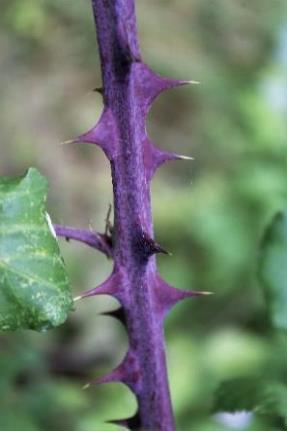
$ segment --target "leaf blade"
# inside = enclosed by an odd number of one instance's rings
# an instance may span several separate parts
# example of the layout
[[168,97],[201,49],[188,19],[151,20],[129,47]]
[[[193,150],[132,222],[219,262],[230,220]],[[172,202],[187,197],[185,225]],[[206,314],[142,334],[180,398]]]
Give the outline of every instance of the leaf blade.
[[32,329],[42,331],[59,325],[65,321],[68,313],[72,308],[73,302],[64,262],[61,256],[57,241],[50,229],[46,215],[45,206],[47,191],[47,181],[36,169],[30,168],[25,176],[14,178],[0,178],[0,330]]

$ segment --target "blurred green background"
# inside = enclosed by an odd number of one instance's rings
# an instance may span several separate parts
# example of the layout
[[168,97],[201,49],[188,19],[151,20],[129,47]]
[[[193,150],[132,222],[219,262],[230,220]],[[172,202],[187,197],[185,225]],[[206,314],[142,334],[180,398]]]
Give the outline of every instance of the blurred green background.
[[[156,101],[150,113],[147,126],[150,136],[160,147],[195,157],[195,162],[177,162],[163,167],[154,178],[152,193],[156,238],[173,256],[158,258],[161,275],[170,283],[179,288],[213,291],[215,295],[187,302],[176,307],[167,319],[166,333],[171,391],[179,431],[220,431],[236,429],[213,416],[214,412],[234,409],[236,402],[248,409],[249,398],[263,391],[249,424],[239,429],[258,431],[287,430],[287,339],[284,334],[274,334],[269,325],[263,292],[257,280],[257,262],[260,239],[273,214],[287,205],[287,125],[287,0],[137,0],[137,9],[140,39],[144,59],[159,73],[176,78],[198,80],[202,84],[169,91]],[[48,177],[50,184],[49,211],[54,222],[104,230],[105,218],[112,194],[109,166],[103,154],[95,147],[77,147],[59,144],[92,127],[101,112],[101,97],[92,91],[101,81],[94,25],[89,0],[1,0],[0,31],[0,99],[1,175],[20,175],[30,166],[35,166]],[[113,384],[82,390],[84,384],[118,364],[127,349],[127,338],[122,326],[112,319],[98,314],[116,306],[116,302],[104,297],[81,302],[64,326],[44,334],[25,332],[0,334],[0,431],[117,431],[118,427],[104,424],[104,420],[132,415],[136,407],[135,399],[125,387]],[[71,278],[74,294],[95,286],[110,273],[111,263],[98,253],[77,244],[60,242]]]

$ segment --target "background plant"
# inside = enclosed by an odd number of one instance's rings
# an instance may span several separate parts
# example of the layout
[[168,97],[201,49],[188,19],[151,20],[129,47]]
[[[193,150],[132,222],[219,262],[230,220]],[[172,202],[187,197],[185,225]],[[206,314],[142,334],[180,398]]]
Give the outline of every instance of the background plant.
[[[265,85],[281,73],[284,79],[284,66],[278,53],[286,5],[278,1],[271,9],[270,2],[254,1],[247,6],[244,2],[138,2],[141,43],[146,61],[164,75],[201,80],[202,85],[187,92],[182,89],[163,96],[152,109],[148,126],[151,136],[166,149],[174,149],[175,140],[179,152],[195,156],[196,162],[191,167],[167,166],[156,178],[153,193],[157,239],[174,253],[167,262],[160,260],[162,275],[175,286],[216,291],[216,295],[207,303],[179,305],[167,323],[170,371],[177,416],[182,429],[189,430],[192,422],[200,429],[216,428],[209,418],[214,392],[220,381],[248,375],[265,362],[270,348],[269,330],[262,293],[256,280],[256,259],[259,241],[264,227],[277,210],[285,205],[286,187],[285,124],[282,120],[284,111],[276,112],[266,97]],[[95,111],[100,112],[100,98],[89,91],[100,83],[100,77],[94,75],[99,68],[90,52],[94,49],[94,31],[89,4],[75,5],[50,1],[37,2],[3,1],[1,21],[1,81],[1,174],[17,174],[29,165],[37,165],[50,179],[50,203],[54,221],[68,220],[75,225],[92,225],[102,231],[111,193],[107,165],[100,153],[88,149],[58,148],[56,143],[83,131],[94,123]],[[1,381],[5,397],[1,397],[1,413],[7,412],[7,407],[17,407],[30,428],[93,429],[104,417],[109,417],[110,402],[114,399],[126,400],[126,404],[113,401],[119,413],[133,412],[134,402],[123,388],[104,388],[83,392],[78,390],[93,372],[98,374],[118,363],[125,350],[123,330],[106,317],[96,317],[97,311],[109,309],[110,304],[104,299],[78,309],[67,326],[46,335],[29,334],[1,335],[3,370]],[[63,249],[76,290],[103,280],[110,270],[104,258],[98,257],[96,266],[93,254],[73,244],[64,245]],[[97,199],[90,200],[90,184]],[[185,364],[185,373],[177,363]]]

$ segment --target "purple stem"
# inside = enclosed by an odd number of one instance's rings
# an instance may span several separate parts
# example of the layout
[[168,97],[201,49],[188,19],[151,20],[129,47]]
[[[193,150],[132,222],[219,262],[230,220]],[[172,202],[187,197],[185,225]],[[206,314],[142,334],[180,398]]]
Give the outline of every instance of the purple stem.
[[144,145],[147,140],[145,129],[145,114],[144,109],[146,102],[145,87],[144,65],[141,61],[137,37],[134,4],[133,0],[92,0],[93,8],[96,24],[102,71],[105,110],[110,112],[113,133],[106,148],[111,163],[114,198],[114,253],[115,271],[121,275],[117,290],[124,310],[130,345],[128,353],[122,365],[117,369],[114,377],[127,383],[135,393],[138,401],[138,415],[126,424],[132,429],[141,429],[157,431],[174,431],[175,427],[170,398],[167,375],[162,321],[159,317],[153,290],[157,278],[153,243],[153,228],[150,201],[149,183],[147,179]]
[[104,253],[108,257],[112,257],[112,249],[109,243],[109,239],[107,235],[94,232],[84,229],[80,229],[69,226],[65,226],[57,224],[54,224],[53,226],[57,236],[66,238],[68,240],[72,239],[83,243]]
[[150,198],[150,181],[157,168],[166,161],[186,158],[159,150],[148,138],[145,125],[147,113],[155,97],[166,89],[183,85],[189,82],[160,77],[142,62],[137,37],[134,0],[91,0],[95,17],[103,80],[103,92],[104,105],[103,112],[97,125],[85,134],[74,140],[75,143],[94,143],[101,147],[110,161],[112,176],[114,199],[113,253],[114,265],[113,273],[102,285],[83,294],[82,297],[103,294],[111,295],[118,299],[122,306],[119,314],[127,329],[129,338],[129,349],[122,363],[110,373],[97,381],[100,383],[119,381],[124,383],[135,393],[138,403],[138,411],[134,417],[124,420],[113,421],[113,423],[126,426],[132,430],[161,431],[175,431],[175,426],[170,398],[166,365],[163,324],[165,313],[180,300],[200,293],[179,291],[166,284],[157,274],[155,254],[164,251],[154,240]]

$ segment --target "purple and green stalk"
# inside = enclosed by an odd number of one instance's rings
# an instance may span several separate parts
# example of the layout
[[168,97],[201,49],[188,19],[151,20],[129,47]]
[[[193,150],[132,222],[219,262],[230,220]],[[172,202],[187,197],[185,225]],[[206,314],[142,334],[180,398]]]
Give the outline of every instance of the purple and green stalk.
[[103,80],[103,93],[104,108],[96,127],[74,140],[75,143],[92,143],[101,147],[110,161],[112,176],[114,199],[114,223],[112,237],[62,226],[55,226],[58,235],[82,241],[102,251],[113,259],[114,265],[112,274],[102,285],[83,294],[82,298],[105,293],[114,297],[121,303],[121,308],[116,314],[124,324],[127,330],[129,339],[129,349],[121,364],[109,374],[97,380],[97,383],[122,382],[130,388],[137,398],[138,408],[136,415],[130,419],[110,421],[133,430],[174,431],[175,427],[170,397],[165,356],[164,329],[164,317],[171,307],[184,298],[204,294],[204,292],[181,291],[170,286],[157,273],[155,254],[164,251],[154,240],[150,195],[150,182],[157,168],[166,161],[188,159],[177,154],[164,152],[156,147],[147,136],[145,123],[148,112],[154,99],[164,90],[190,83],[161,77],[155,73],[142,61],[137,36],[134,0],[91,0],[96,24]]

